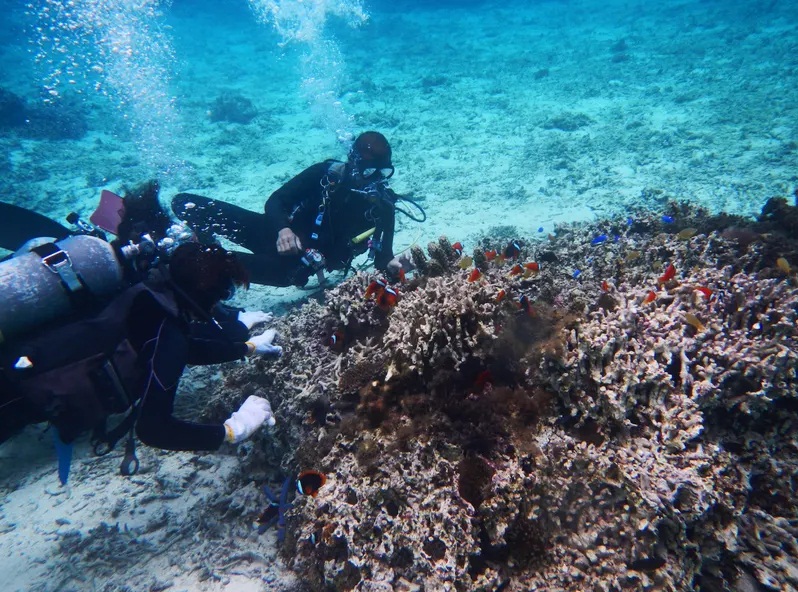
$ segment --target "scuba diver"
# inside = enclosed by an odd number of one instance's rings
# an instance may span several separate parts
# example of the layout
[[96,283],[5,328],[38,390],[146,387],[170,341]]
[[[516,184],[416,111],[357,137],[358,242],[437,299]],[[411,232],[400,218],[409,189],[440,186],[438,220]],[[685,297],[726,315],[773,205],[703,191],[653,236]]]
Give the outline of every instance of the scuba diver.
[[[205,246],[191,240],[175,241],[168,216],[157,214],[157,184],[148,185],[149,205],[131,199],[125,213],[123,197],[114,201],[110,217],[117,221],[104,229],[119,234],[111,243],[94,235],[103,229],[84,224],[85,234],[72,234],[59,240],[27,241],[33,246],[20,249],[0,266],[0,331],[0,444],[29,424],[49,421],[55,428],[60,477],[62,464],[68,466],[61,482],[66,482],[72,442],[81,434],[92,430],[96,451],[107,452],[128,433],[123,473],[132,474],[137,468],[134,434],[148,445],[171,450],[216,450],[224,442],[237,443],[249,437],[264,423],[275,424],[268,400],[260,394],[250,396],[223,424],[201,424],[177,419],[172,415],[178,382],[187,364],[215,364],[257,355],[280,355],[281,348],[273,344],[276,334],[272,329],[249,338],[248,330],[253,323],[266,320],[264,313],[242,317],[235,311],[220,323],[213,316],[221,301],[231,298],[237,286],[248,286],[247,272],[236,256],[217,245]],[[47,223],[19,213],[18,221],[24,219],[40,230]],[[110,431],[107,425],[114,414],[124,416]],[[143,228],[151,228],[135,241],[127,239]]]
[[[394,171],[391,148],[386,138],[379,132],[369,131],[359,135],[351,147],[347,162],[328,160],[312,165],[279,188],[266,201],[263,215],[219,200],[182,192],[172,199],[172,208],[176,216],[189,224],[203,243],[214,243],[218,234],[253,252],[237,254],[248,269],[252,283],[276,286],[304,285],[315,272],[321,285],[324,281],[323,270],[349,270],[354,257],[367,251],[376,268],[396,279],[400,270],[409,271],[414,267],[408,255],[393,257],[393,241],[397,211],[420,223],[427,219],[423,209],[411,199],[397,195],[387,184]],[[410,204],[420,213],[415,215],[400,205],[402,201]]]

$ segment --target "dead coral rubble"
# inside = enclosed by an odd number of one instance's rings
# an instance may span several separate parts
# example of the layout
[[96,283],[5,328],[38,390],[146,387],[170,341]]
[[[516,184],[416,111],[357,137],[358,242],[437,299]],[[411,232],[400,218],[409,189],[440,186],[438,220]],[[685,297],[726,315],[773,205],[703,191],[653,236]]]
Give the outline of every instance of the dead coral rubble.
[[[329,292],[325,305],[311,303],[286,321],[286,356],[269,368],[240,367],[228,382],[260,381],[275,389],[282,441],[297,453],[284,459],[283,466],[322,469],[330,478],[315,498],[301,497],[291,512],[284,551],[313,590],[788,590],[798,588],[795,431],[798,427],[798,291],[795,273],[776,259],[798,264],[798,239],[764,219],[752,224],[673,205],[667,220],[636,213],[634,219],[565,227],[547,240],[520,243],[521,252],[502,262],[503,245],[484,238],[473,257],[480,269],[479,279],[445,239],[411,254],[425,271],[400,287],[399,305],[387,311],[363,296],[371,278],[360,274]],[[323,398],[328,414],[309,418],[310,402]],[[336,351],[326,341],[335,332],[345,345]]]

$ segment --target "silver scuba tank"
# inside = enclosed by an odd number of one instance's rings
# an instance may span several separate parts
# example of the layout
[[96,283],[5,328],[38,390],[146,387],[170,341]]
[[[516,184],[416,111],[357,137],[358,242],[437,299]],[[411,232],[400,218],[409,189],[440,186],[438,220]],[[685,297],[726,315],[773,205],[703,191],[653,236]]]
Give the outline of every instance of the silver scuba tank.
[[12,257],[0,263],[0,343],[12,336],[18,335],[69,313],[76,304],[89,297],[102,299],[114,294],[122,288],[123,270],[110,243],[93,236],[77,235],[55,242],[38,239],[31,240]]

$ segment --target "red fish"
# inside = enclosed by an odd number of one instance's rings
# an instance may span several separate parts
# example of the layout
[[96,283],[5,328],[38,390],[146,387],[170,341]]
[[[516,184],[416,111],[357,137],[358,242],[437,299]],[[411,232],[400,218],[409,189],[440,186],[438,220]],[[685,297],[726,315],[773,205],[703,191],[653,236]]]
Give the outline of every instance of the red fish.
[[473,282],[477,281],[481,278],[482,274],[479,270],[478,268],[474,268],[469,275],[467,279],[468,282]]
[[675,278],[676,272],[674,265],[671,262],[666,268],[663,274],[657,280],[659,284],[663,284]]
[[478,374],[474,381],[474,385],[479,393],[484,389],[486,385],[492,383],[492,375],[490,371],[486,369]]
[[538,263],[536,262],[531,262],[524,264],[524,268],[529,271],[534,272],[538,272],[540,271],[540,267]]
[[657,296],[655,292],[653,291],[649,291],[644,298],[642,302],[643,304],[647,304],[651,303],[655,301]]
[[399,273],[398,271],[398,276],[400,283],[406,283],[406,273],[404,269],[405,268],[400,268]]
[[396,306],[399,298],[399,294],[397,290],[387,285],[376,298],[377,304],[382,311],[387,311]]
[[610,286],[606,280],[603,280],[601,284],[601,287],[602,291],[607,292],[610,290]]
[[378,298],[379,296],[386,287],[387,283],[384,279],[381,278],[371,281],[366,290],[363,297],[367,299],[373,296],[373,297]]
[[487,261],[492,261],[496,258],[498,254],[496,250],[489,250],[484,252],[484,254]]
[[464,248],[461,242],[457,241],[451,246],[458,256],[462,255],[463,250]]
[[307,470],[299,473],[296,484],[297,492],[302,495],[308,495],[315,497],[320,489],[326,482],[327,478],[325,474],[314,470]]
[[520,264],[517,264],[513,266],[509,272],[509,275],[512,276],[518,275],[522,273],[523,273],[523,269]]
[[510,259],[514,259],[520,255],[521,249],[520,245],[515,241],[511,241],[505,248],[503,254],[505,258]]
[[498,303],[502,301],[505,297],[506,296],[506,292],[504,289],[500,289],[496,295],[495,298],[495,302]]
[[708,302],[712,299],[713,295],[713,291],[710,289],[706,287],[702,286],[699,286],[694,288],[695,291],[699,291],[705,298]]

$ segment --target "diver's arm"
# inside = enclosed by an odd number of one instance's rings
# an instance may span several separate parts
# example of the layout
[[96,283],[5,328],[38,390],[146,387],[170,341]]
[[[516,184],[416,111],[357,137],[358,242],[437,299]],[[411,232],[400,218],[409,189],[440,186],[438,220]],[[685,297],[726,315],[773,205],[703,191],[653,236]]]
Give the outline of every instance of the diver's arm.
[[236,341],[221,339],[207,339],[194,337],[189,340],[188,345],[187,363],[193,365],[207,365],[223,363],[243,359],[248,354],[248,347],[244,341]]
[[395,228],[395,215],[392,203],[389,207],[385,207],[380,215],[382,228],[382,233],[380,249],[375,255],[375,268],[382,271],[388,271],[388,264],[394,259],[393,248],[393,243]]
[[226,433],[223,425],[213,425],[194,423],[178,419],[173,416],[174,400],[178,383],[188,359],[189,345],[188,340],[174,319],[165,316],[157,327],[157,332],[142,348],[140,362],[146,366],[145,377],[141,387],[140,398],[141,403],[140,414],[136,424],[136,432],[141,441],[148,445],[168,450],[217,450],[224,441]]
[[311,166],[291,179],[275,191],[267,200],[264,207],[267,222],[276,234],[282,229],[290,227],[289,219],[302,202],[308,198],[320,194],[320,181],[329,167],[328,163],[322,162]]

